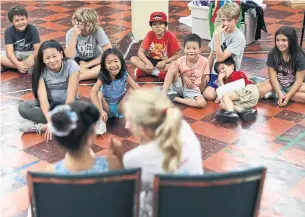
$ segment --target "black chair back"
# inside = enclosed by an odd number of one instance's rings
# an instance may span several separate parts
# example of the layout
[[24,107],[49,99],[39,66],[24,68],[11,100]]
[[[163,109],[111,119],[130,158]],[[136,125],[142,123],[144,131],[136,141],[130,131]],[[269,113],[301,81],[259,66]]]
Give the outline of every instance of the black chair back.
[[184,217],[188,216],[197,217],[254,217],[258,216],[258,211],[266,172],[266,168],[260,167],[258,168],[251,169],[244,171],[240,171],[218,174],[211,174],[200,176],[161,175],[155,176],[154,185],[154,200],[153,217],[167,217],[169,216]]
[[115,217],[121,216],[128,217],[133,217],[138,216],[139,198],[139,194],[141,187],[141,169],[122,170],[112,171],[104,173],[91,175],[61,175],[42,173],[28,172],[28,180],[30,200],[32,209],[32,217],[100,217],[102,216]]

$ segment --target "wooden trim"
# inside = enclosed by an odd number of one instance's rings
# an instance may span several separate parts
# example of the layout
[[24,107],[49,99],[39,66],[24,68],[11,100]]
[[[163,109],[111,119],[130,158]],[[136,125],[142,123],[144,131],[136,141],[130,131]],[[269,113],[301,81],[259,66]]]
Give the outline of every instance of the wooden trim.
[[117,182],[129,180],[136,180],[138,175],[138,174],[134,175],[125,175],[117,177],[109,177],[101,178],[79,179],[69,179],[69,180],[62,178],[44,177],[45,178],[37,177],[31,177],[32,182],[35,183],[45,183],[64,184],[74,184],[85,185],[98,183]]
[[206,187],[219,186],[231,184],[237,184],[255,181],[262,179],[263,174],[258,174],[260,175],[254,175],[246,177],[236,178],[227,178],[222,180],[210,181],[203,180],[193,181],[177,181],[179,180],[171,181],[167,181],[160,180],[160,186],[175,186],[194,187]]
[[159,176],[155,176],[153,184],[153,217],[158,217],[159,212],[158,208],[159,210],[158,202],[159,204],[159,190],[161,185],[160,184],[160,178]]
[[266,175],[266,168],[264,168],[262,172],[262,175],[261,180],[259,186],[257,197],[257,198],[254,211],[254,215],[252,216],[257,217],[258,217],[259,213],[259,209],[262,195],[263,191],[264,184]]

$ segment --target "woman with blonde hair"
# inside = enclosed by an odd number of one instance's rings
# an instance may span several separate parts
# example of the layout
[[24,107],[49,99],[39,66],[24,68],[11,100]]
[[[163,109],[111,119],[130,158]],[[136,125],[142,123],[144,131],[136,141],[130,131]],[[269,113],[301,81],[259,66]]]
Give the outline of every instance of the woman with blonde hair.
[[112,153],[122,160],[124,168],[142,168],[142,181],[141,208],[140,210],[141,216],[152,216],[152,183],[155,174],[169,173],[190,175],[203,174],[201,149],[200,142],[186,121],[182,119],[181,111],[177,107],[173,105],[169,99],[160,92],[149,89],[138,89],[132,91],[128,96],[124,105],[125,116],[129,129],[139,141],[140,145],[127,153],[122,154],[122,144],[116,139],[111,139],[110,149]]
[[66,56],[70,58],[74,58],[76,62],[80,65],[80,81],[85,80],[91,79],[95,79],[98,77],[100,70],[100,61],[102,53],[106,50],[113,47],[112,46],[106,34],[102,28],[98,24],[98,16],[97,12],[93,9],[89,8],[81,8],[76,10],[72,17],[72,22],[73,26],[66,34],[66,48],[65,52]]

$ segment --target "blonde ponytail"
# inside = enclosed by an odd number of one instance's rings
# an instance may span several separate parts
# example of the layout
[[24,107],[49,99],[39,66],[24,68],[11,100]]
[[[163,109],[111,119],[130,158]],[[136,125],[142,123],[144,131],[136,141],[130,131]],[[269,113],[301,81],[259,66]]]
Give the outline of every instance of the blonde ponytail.
[[148,89],[138,89],[131,92],[124,105],[125,112],[131,117],[132,121],[135,126],[131,129],[136,136],[138,133],[139,126],[153,131],[154,133],[151,139],[157,141],[160,149],[164,155],[162,166],[165,172],[173,172],[177,170],[181,160],[181,151],[182,147],[180,139],[180,133],[182,116],[180,110],[172,104],[170,100],[159,91]]
[[181,117],[181,113],[179,109],[175,107],[171,107],[166,110],[165,115],[166,116],[164,121],[162,125],[158,127],[155,134],[159,142],[159,146],[164,155],[164,158],[162,166],[165,171],[169,172],[173,172],[177,170],[180,163],[181,157],[181,146],[182,146],[180,141]]

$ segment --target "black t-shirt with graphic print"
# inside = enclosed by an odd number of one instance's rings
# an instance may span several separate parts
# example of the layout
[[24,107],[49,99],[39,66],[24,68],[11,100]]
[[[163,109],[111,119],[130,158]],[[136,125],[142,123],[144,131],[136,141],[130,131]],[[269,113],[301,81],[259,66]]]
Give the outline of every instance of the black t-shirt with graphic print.
[[12,44],[13,44],[14,50],[15,51],[22,51],[20,52],[28,51],[32,51],[34,50],[33,45],[34,44],[40,43],[40,40],[37,28],[33,25],[29,23],[23,32],[17,31],[13,25],[9,27],[5,30],[5,45]]
[[268,55],[267,64],[267,66],[272,68],[277,72],[277,76],[278,80],[282,87],[287,88],[293,85],[295,81],[296,77],[296,72],[305,70],[305,55],[301,54],[303,53],[298,53],[295,61],[296,61],[295,67],[293,70],[292,67],[290,65],[286,64],[276,66],[275,60],[274,57],[274,52],[272,51],[270,51]]

